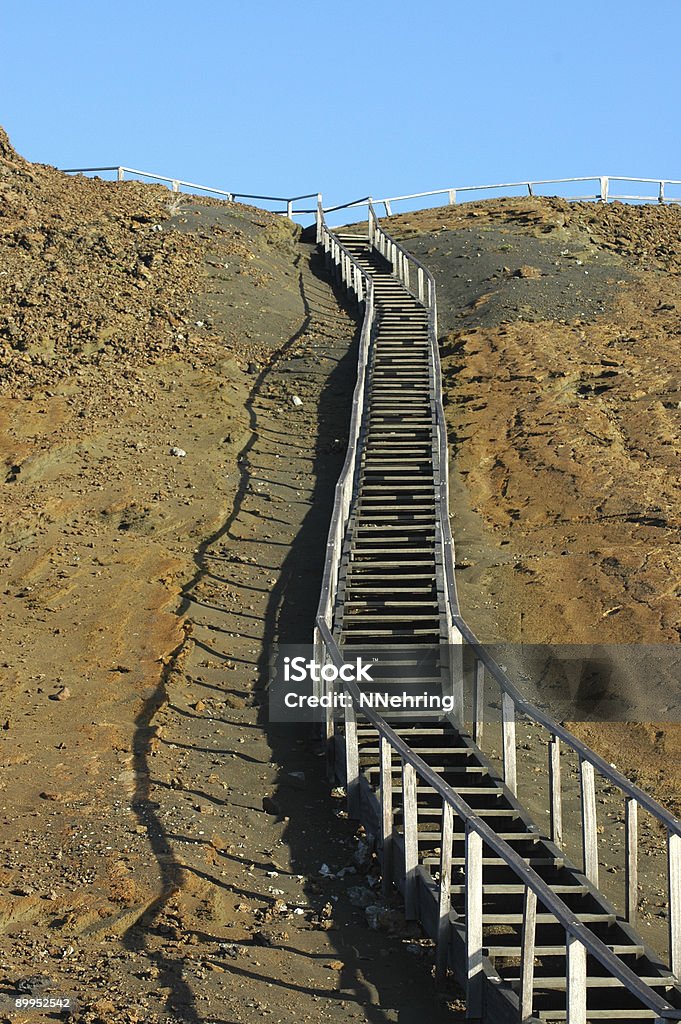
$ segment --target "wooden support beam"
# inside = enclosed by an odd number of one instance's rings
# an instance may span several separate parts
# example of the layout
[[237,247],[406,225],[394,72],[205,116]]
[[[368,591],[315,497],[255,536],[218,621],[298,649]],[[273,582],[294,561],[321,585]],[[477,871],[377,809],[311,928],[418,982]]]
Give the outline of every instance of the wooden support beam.
[[556,736],[552,736],[549,742],[549,782],[550,804],[550,820],[551,838],[557,845],[561,845],[563,836],[562,813],[561,767],[560,760],[560,739]]
[[417,879],[418,855],[418,814],[416,772],[412,765],[403,760],[402,766],[404,841],[405,875],[404,895],[405,899],[405,915],[408,920],[416,920],[418,916]]
[[594,767],[590,762],[580,758],[580,781],[583,859],[584,872],[589,880],[597,887],[599,874],[597,824]]
[[483,967],[483,900],[482,867],[482,838],[467,822],[465,841],[465,879],[466,889],[465,912],[466,972],[466,1010],[468,1018],[478,1019],[482,1017],[484,976]]
[[503,765],[504,781],[513,794],[517,794],[516,742],[515,705],[511,696],[503,691],[502,696],[502,722],[503,744]]
[[387,894],[392,886],[393,874],[393,831],[394,827],[393,804],[392,755],[392,749],[386,738],[380,735],[380,788],[381,822],[382,878],[383,893]]
[[586,1004],[587,984],[587,950],[578,938],[568,933],[566,937],[567,957],[567,1024],[587,1024],[587,1008]]
[[439,897],[439,911],[436,958],[436,980],[441,983],[446,976],[450,941],[451,876],[451,866],[453,835],[453,808],[447,801],[443,801],[442,832],[440,862]]
[[537,898],[535,892],[526,885],[524,897],[521,946],[520,987],[519,999],[520,1005],[520,1018],[521,1024],[531,1019],[533,1004],[534,974]]
[[633,926],[636,922],[638,910],[638,804],[635,798],[626,798],[625,803],[625,907],[627,921]]

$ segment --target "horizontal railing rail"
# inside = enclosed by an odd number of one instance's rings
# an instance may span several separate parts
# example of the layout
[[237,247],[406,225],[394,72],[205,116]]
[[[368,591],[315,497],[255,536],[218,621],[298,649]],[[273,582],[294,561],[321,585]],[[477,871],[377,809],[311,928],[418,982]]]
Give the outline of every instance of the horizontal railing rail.
[[319,196],[318,192],[288,197],[240,193],[221,189],[124,166],[117,166],[76,168],[65,168],[62,172],[72,174],[84,174],[110,172],[116,172],[116,181],[121,182],[126,180],[126,175],[169,184],[172,191],[178,193],[183,189],[188,189],[218,196],[228,201],[233,202],[240,200],[254,200],[286,204],[285,208],[274,212],[284,214],[290,218],[296,215],[307,215],[316,213],[316,208],[310,209],[294,210],[292,205],[305,199],[313,199],[318,200]]
[[[333,510],[327,543],[318,615],[332,624],[338,584],[338,571],[355,482],[358,454],[358,444],[364,416],[366,379],[369,351],[375,316],[375,308],[373,283],[347,249],[325,225],[320,196],[317,211],[317,239],[327,257],[329,267],[335,270],[338,282],[351,289],[362,308],[363,316],[359,342],[357,377],[353,395],[346,457],[335,490]],[[315,649],[319,650],[319,637],[315,635]],[[331,724],[327,718],[327,731]]]
[[[359,200],[330,208],[324,212],[336,212],[342,209],[361,209],[373,203],[374,207],[383,206],[386,216],[393,216],[393,204],[410,202],[417,199],[429,199],[443,196],[447,197],[445,205],[453,205],[460,201],[462,194],[497,192],[519,189],[524,190],[528,196],[547,195],[551,193],[535,191],[549,185],[567,185],[573,183],[594,183],[596,189],[580,194],[561,197],[570,201],[631,202],[674,204],[681,203],[681,196],[668,196],[666,189],[675,185],[681,189],[681,180],[674,179],[595,175],[566,178],[540,179],[477,185],[449,186],[444,188],[388,197]],[[632,193],[618,193],[613,191],[613,183],[626,183],[624,182],[656,185],[655,193],[651,195]]]
[[[474,198],[476,193],[503,192],[520,189],[530,196],[551,194],[537,191],[551,185],[594,183],[594,189],[577,195],[562,196],[569,201],[584,201],[674,204],[681,204],[681,195],[669,196],[667,189],[673,187],[681,188],[681,180],[660,178],[594,175],[565,178],[539,179],[476,185],[460,185],[376,199],[369,196],[323,208],[324,215],[341,211],[383,206],[386,216],[393,216],[393,204],[412,202],[418,199],[446,198],[446,205],[457,204],[465,194],[467,199]],[[125,166],[106,166],[63,169],[64,173],[77,174],[116,173],[116,181],[125,181],[127,176],[165,183],[175,192],[188,189],[220,197],[228,201],[252,200],[262,202],[285,204],[283,208],[273,211],[291,217],[317,215],[317,206],[294,209],[294,204],[307,199],[317,200],[321,194],[317,192],[288,197],[242,193],[213,187]],[[613,190],[613,183],[633,183],[656,186],[653,194],[647,195],[634,192],[618,193]]]
[[[381,808],[380,819],[384,830],[382,848],[384,857],[394,842],[392,812],[392,750],[399,758],[402,771],[404,866],[403,888],[406,907],[416,906],[417,860],[418,804],[416,798],[415,775],[436,792],[443,802],[440,876],[438,884],[439,921],[437,958],[441,973],[448,960],[451,902],[451,845],[453,833],[453,813],[463,823],[465,830],[465,963],[468,1017],[479,1017],[482,1003],[483,939],[482,926],[483,906],[482,847],[483,843],[510,868],[525,888],[523,919],[524,941],[520,948],[521,1000],[521,1021],[531,1017],[537,902],[556,919],[566,933],[568,1024],[585,1024],[588,1018],[586,999],[587,953],[595,958],[610,976],[616,979],[637,999],[660,1019],[681,1020],[681,1009],[674,1007],[640,978],[599,938],[575,915],[544,879],[493,830],[390,726],[383,718],[361,702],[361,692],[354,681],[344,681],[340,672],[338,677],[350,700],[345,708],[355,720],[360,706],[362,718],[379,733],[381,770],[379,792]],[[319,637],[331,663],[339,670],[343,665],[344,659],[324,617],[320,615],[316,621]]]

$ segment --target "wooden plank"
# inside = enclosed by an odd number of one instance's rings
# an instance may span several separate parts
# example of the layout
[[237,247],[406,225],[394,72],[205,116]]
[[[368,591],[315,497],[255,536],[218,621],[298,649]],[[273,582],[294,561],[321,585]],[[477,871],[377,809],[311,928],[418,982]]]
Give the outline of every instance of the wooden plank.
[[536,933],[537,899],[536,895],[532,889],[526,886],[524,895],[523,918],[520,956],[521,954],[520,990],[519,995],[521,1024],[529,1020],[532,1016],[534,980],[535,941]]
[[597,825],[594,766],[588,761],[580,758],[580,782],[583,856],[584,872],[589,880],[597,887],[599,874]]
[[586,1004],[587,955],[586,949],[578,938],[568,933],[566,937],[567,957],[567,1018],[568,1024],[587,1024],[587,1008]]
[[502,696],[502,721],[503,743],[503,769],[504,781],[513,794],[517,795],[516,741],[515,710],[515,705],[511,696],[503,691]]
[[632,926],[636,923],[638,908],[638,805],[635,798],[626,798],[625,803],[625,899],[626,919]]
[[405,917],[409,920],[416,920],[418,916],[417,871],[418,863],[418,815],[416,777],[415,769],[407,762],[402,761],[403,812],[405,883],[404,889],[405,905]]
[[475,660],[473,684],[473,740],[476,745],[480,746],[483,738],[484,730],[484,689],[485,667],[482,661],[476,657]]
[[550,801],[550,829],[551,839],[559,846],[562,842],[563,835],[562,812],[561,768],[560,759],[560,739],[556,736],[552,736],[549,742],[549,779]]
[[681,836],[677,833],[670,830],[667,838],[668,866],[669,933],[669,956],[671,969],[677,977],[681,977]]
[[380,736],[380,788],[381,822],[382,876],[383,893],[387,894],[391,890],[393,871],[393,831],[394,825],[393,808],[392,753],[392,749],[385,737]]
[[465,841],[465,872],[466,890],[465,913],[466,973],[466,1011],[469,1018],[482,1018],[484,977],[483,968],[483,907],[482,838],[467,822]]
[[440,861],[439,906],[436,959],[436,980],[440,983],[446,977],[450,939],[451,877],[451,862],[453,835],[453,808],[447,801],[443,801],[442,837]]

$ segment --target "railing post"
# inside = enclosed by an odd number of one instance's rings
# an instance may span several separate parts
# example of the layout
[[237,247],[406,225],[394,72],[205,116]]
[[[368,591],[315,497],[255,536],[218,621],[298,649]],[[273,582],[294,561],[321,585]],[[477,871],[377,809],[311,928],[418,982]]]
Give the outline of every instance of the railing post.
[[439,899],[439,910],[436,957],[436,979],[439,983],[445,978],[447,969],[450,939],[450,922],[449,917],[451,906],[451,865],[453,834],[453,808],[447,801],[443,799],[442,810],[442,828],[440,864]]
[[629,796],[625,801],[625,886],[626,890],[625,901],[626,918],[630,925],[634,925],[637,917],[638,905],[638,804],[635,798]]
[[417,288],[418,298],[420,302],[423,302],[423,287],[424,277],[422,268],[418,266],[417,273]]
[[668,831],[667,845],[668,861],[669,945],[669,957],[671,970],[677,977],[681,979],[681,836],[676,832]]
[[323,217],[322,194],[318,192],[317,199],[316,222],[316,240],[318,244],[322,241],[323,233]]
[[455,205],[457,201],[456,189],[450,189],[448,192],[449,205]]
[[124,168],[122,167],[118,167],[117,170],[117,181],[121,183],[124,179]]
[[473,828],[470,822],[466,822],[465,839],[465,932],[466,954],[466,1012],[468,1018],[478,1019],[482,1017],[484,976],[483,971],[483,927],[482,838]]
[[179,193],[180,189],[180,184],[179,180],[173,180],[171,184],[171,190],[175,193]]
[[567,932],[566,937],[567,971],[567,1024],[587,1024],[587,989],[586,985],[587,977],[587,960],[586,949],[579,939],[573,935]]
[[603,203],[608,201],[609,184],[609,178],[601,176],[600,179],[600,199]]
[[515,705],[511,696],[504,691],[502,695],[502,701],[503,765],[504,782],[515,796],[517,793],[516,743]]
[[287,218],[291,220],[293,219],[293,201],[289,199],[287,202]]
[[360,794],[359,761],[356,716],[356,712],[353,700],[346,692],[347,699],[344,710],[345,732],[346,790],[348,814],[350,818],[360,818]]
[[533,188],[533,184],[530,182],[528,182],[527,185],[528,191],[528,195],[531,197],[535,196],[534,195]]
[[664,181],[660,181],[659,184],[658,202],[661,204],[665,204],[665,198]]
[[480,747],[483,736],[484,730],[484,690],[485,668],[484,664],[477,656],[475,660],[473,684],[473,742]]
[[404,846],[404,868],[405,872],[404,887],[405,917],[409,920],[416,920],[418,915],[417,873],[418,863],[418,815],[416,773],[414,767],[406,761],[402,761],[402,786],[403,808]]
[[551,839],[558,845],[562,844],[563,829],[562,824],[562,802],[561,779],[560,748],[560,739],[556,736],[552,736],[549,742],[549,778],[550,800],[550,829]]
[[385,213],[387,217],[391,216],[391,208],[389,200],[385,200],[383,204],[385,209]]
[[449,628],[448,671],[449,677],[447,681],[449,693],[453,699],[452,716],[458,729],[462,729],[464,724],[464,677],[463,654],[463,643],[461,635],[452,623]]
[[532,1018],[533,998],[536,921],[537,898],[536,894],[530,887],[526,885],[524,896],[521,945],[520,986],[519,998],[520,1006],[520,1020],[522,1024]]
[[594,766],[589,762],[580,758],[580,779],[581,801],[582,836],[584,872],[589,880],[597,887],[599,874],[597,824],[596,807]]
[[392,751],[391,746],[384,736],[379,734],[380,760],[380,788],[381,822],[382,876],[382,887],[385,894],[389,893],[392,882],[393,868],[393,831],[394,827],[393,808]]

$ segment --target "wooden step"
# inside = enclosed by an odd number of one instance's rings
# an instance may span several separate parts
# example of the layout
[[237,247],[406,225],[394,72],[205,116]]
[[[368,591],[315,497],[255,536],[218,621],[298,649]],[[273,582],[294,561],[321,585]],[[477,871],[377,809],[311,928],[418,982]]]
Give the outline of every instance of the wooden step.
[[[517,958],[520,954],[520,936],[518,945],[500,944],[495,944],[484,947],[485,954],[492,958]],[[621,955],[644,956],[645,950],[643,945],[623,943],[616,944],[606,944],[611,951],[617,955]],[[535,956],[538,958],[554,956],[558,957],[565,956],[566,950],[565,944],[561,945],[540,945],[535,945]]]

